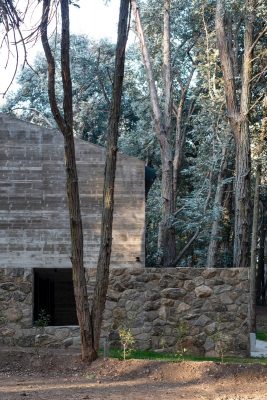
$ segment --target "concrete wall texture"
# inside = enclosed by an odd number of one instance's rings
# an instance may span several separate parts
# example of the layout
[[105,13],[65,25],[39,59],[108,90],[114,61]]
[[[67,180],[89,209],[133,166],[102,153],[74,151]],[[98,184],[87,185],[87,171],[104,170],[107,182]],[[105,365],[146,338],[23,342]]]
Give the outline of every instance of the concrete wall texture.
[[[70,242],[68,212],[66,200],[63,138],[59,131],[45,128],[25,122],[4,114],[0,114],[0,133],[1,137],[0,162],[0,268],[39,268],[51,268],[70,267]],[[137,159],[119,154],[116,177],[113,242],[111,264],[114,267],[140,266],[139,259],[144,266],[145,251],[144,244],[145,208],[144,196],[145,174],[144,162]],[[76,152],[80,189],[80,195],[83,221],[85,252],[85,267],[96,267],[100,237],[101,211],[105,149],[101,147],[76,139]]]
[[[225,354],[248,355],[249,350],[248,313],[249,290],[247,269],[210,269],[176,268],[169,269],[133,268],[112,268],[110,275],[110,280],[102,332],[102,339],[107,338],[112,345],[118,344],[118,327],[123,326],[130,328],[135,338],[135,347],[142,349],[158,349],[178,352],[185,347],[188,354],[203,355],[220,355],[221,351]],[[42,346],[59,347],[77,346],[80,342],[78,326],[62,327],[49,326],[40,331],[32,326],[33,308],[32,291],[33,273],[32,269],[12,268],[0,269],[0,344],[11,345],[29,346],[34,345],[36,334],[41,334],[38,339],[38,345]],[[88,292],[91,293],[95,280],[95,269],[87,269],[88,287]],[[184,337],[181,337],[181,327],[186,328]]]

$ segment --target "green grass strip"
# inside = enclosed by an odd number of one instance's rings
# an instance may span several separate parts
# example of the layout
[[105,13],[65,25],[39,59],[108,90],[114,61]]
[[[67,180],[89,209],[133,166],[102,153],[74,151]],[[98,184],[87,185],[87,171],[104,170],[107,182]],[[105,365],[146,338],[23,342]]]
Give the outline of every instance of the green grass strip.
[[[169,353],[150,351],[133,350],[128,353],[126,358],[129,360],[130,359],[150,360],[171,362],[192,361],[199,362],[206,361],[221,362],[221,357],[206,357],[194,356],[187,354],[182,357],[173,353]],[[228,356],[224,358],[223,363],[234,364],[259,364],[267,366],[267,358],[247,358]],[[108,356],[111,358],[123,359],[123,353],[121,349],[110,348]]]
[[256,339],[264,341],[267,341],[267,332],[257,332],[256,335]]

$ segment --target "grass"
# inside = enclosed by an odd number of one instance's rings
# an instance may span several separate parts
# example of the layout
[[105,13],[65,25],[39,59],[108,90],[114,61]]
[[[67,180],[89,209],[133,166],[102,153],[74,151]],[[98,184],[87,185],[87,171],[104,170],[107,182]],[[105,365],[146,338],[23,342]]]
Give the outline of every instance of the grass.
[[267,332],[257,332],[256,335],[256,339],[264,341],[267,341]]
[[[175,355],[174,353],[169,353],[150,351],[133,350],[126,358],[129,359],[135,359],[150,360],[172,362],[191,361],[199,362],[206,361],[221,362],[221,357],[200,357],[189,355],[184,355],[182,359],[179,355]],[[267,358],[248,358],[236,357],[232,356],[230,357],[225,357],[223,363],[236,364],[259,364],[267,366]],[[114,358],[123,359],[123,353],[121,349],[110,348],[109,353],[109,357]]]

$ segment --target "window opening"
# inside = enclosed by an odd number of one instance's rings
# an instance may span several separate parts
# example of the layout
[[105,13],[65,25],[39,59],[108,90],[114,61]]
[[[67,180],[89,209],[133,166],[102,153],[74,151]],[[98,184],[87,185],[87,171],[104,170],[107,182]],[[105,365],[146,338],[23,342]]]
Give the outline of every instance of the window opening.
[[78,325],[77,319],[72,276],[72,269],[65,269],[57,268],[55,269],[34,269],[34,300],[33,317],[34,321],[38,320],[41,314],[49,315],[49,325],[55,326]]

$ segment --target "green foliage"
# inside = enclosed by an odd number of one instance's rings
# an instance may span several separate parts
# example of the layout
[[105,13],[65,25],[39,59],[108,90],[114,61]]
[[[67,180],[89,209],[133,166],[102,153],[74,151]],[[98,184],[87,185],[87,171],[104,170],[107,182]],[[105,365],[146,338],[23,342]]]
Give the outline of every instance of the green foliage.
[[256,339],[258,340],[267,341],[267,332],[257,332],[256,335]]
[[[228,267],[232,265],[233,224],[234,218],[233,202],[234,156],[234,142],[228,139],[233,135],[229,128],[225,104],[225,95],[214,24],[216,0],[172,0],[171,5],[171,45],[173,108],[177,107],[182,96],[184,87],[193,67],[195,71],[184,105],[182,116],[182,128],[186,134],[176,209],[171,221],[176,233],[178,254],[199,228],[199,235],[180,261],[179,266],[205,267],[212,224],[217,216],[220,220],[220,228],[216,238],[219,242],[217,267]],[[151,118],[151,107],[146,76],[138,43],[127,46],[119,146],[119,151],[142,159],[156,170],[157,177],[149,193],[146,204],[146,266],[156,266],[160,255],[158,251],[158,229],[161,218],[161,155]],[[70,48],[75,130],[77,136],[101,145],[105,144],[114,68],[114,45],[107,40],[93,41],[84,36],[72,35]],[[50,110],[47,93],[47,66],[43,55],[38,55],[32,68],[25,68],[18,78],[18,90],[8,96],[4,112],[16,112],[22,118],[38,124],[53,126],[54,122]],[[153,62],[153,69],[160,101],[164,101],[162,75],[163,64],[162,59],[163,2],[140,0],[139,5],[149,48]],[[254,77],[251,83],[251,100],[250,125],[253,150],[259,142],[263,113],[261,98],[266,90],[266,35],[259,40],[254,50],[253,73]],[[236,34],[236,71],[235,82],[238,98],[240,94],[245,14],[244,2],[232,0],[226,2],[226,11],[231,16],[232,34]],[[221,183],[225,189],[223,203],[218,205],[214,202],[222,160],[222,149],[227,146],[227,167]],[[264,28],[267,12],[266,2],[260,0],[257,4],[255,20],[255,38]],[[53,45],[56,62],[56,86],[57,98],[62,102],[61,77],[59,72],[60,54],[58,47],[59,36]],[[174,149],[175,143],[176,116],[173,111],[170,141]],[[266,165],[266,145],[259,159]],[[254,171],[259,157],[254,158],[251,163]]]
[[[180,362],[182,361],[176,354],[170,353],[151,351],[133,350],[131,353],[130,359],[139,359],[160,361],[173,362]],[[233,357],[224,357],[224,363],[244,365],[249,364],[253,364],[262,365],[267,367],[267,358],[249,358],[237,357],[231,356]],[[219,362],[222,360],[218,357],[207,357],[193,356],[189,354],[184,354],[184,361],[206,362],[207,361]],[[117,358],[121,359],[121,351],[117,349],[111,348],[109,353],[111,358]]]
[[[106,139],[106,134],[110,104],[113,78],[115,46],[106,40],[94,41],[82,35],[71,35],[70,54],[73,96],[74,128],[76,135],[93,143],[104,144]],[[54,120],[51,114],[47,91],[47,65],[43,55],[38,54],[32,68],[26,67],[19,76],[17,82],[19,86],[18,90],[7,97],[7,102],[3,109],[4,112],[15,112],[21,118],[34,123],[47,126],[54,126]],[[131,106],[130,98],[132,97],[130,93],[124,96],[122,104],[123,115],[122,120],[123,132],[131,128],[136,118],[135,113]],[[56,94],[60,104],[62,104],[62,96],[60,66],[60,55],[59,46],[60,36],[57,36],[57,40],[51,40],[56,64]],[[132,82],[127,85],[133,91]]]
[[177,341],[176,345],[177,349],[177,355],[179,359],[183,360],[187,351],[187,350],[184,346],[184,342],[189,333],[189,325],[187,321],[182,319],[180,319],[178,324],[176,328],[176,335]]
[[134,337],[130,329],[125,327],[120,327],[118,331],[121,344],[122,344],[123,350],[123,359],[126,360],[126,356],[128,356],[130,355],[132,350],[133,350],[133,346],[135,342]]
[[49,325],[51,318],[51,317],[46,311],[42,309],[38,315],[38,319],[34,322],[35,327],[38,327],[43,328]]
[[232,341],[230,337],[224,332],[222,331],[221,322],[220,318],[217,318],[216,323],[216,331],[211,337],[211,338],[215,343],[215,350],[219,355],[222,363],[224,361],[225,355],[231,348],[232,345],[231,341]]

